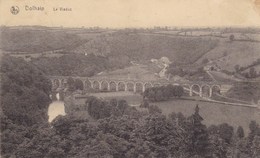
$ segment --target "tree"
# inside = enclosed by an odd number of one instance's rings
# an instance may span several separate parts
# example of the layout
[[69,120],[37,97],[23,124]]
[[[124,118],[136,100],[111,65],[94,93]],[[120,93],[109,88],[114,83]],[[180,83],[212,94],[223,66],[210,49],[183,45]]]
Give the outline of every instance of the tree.
[[110,100],[110,105],[114,107],[117,107],[118,102],[117,99],[114,98]]
[[260,136],[260,131],[259,124],[256,123],[256,121],[251,121],[249,125],[250,133],[249,131],[248,138],[248,147],[251,147],[255,136],[257,135]]
[[141,132],[145,134],[140,136],[144,139],[143,140],[150,142],[148,144],[150,148],[154,151],[155,157],[169,157],[169,150],[167,149],[168,141],[170,141],[176,137],[172,136],[175,134],[168,129],[171,127],[168,126],[166,118],[164,115],[157,113],[153,113],[155,114],[150,115],[146,118],[144,126],[143,125],[142,130]]
[[253,140],[251,149],[252,151],[252,158],[259,158],[260,156],[260,136],[258,136],[256,135]]
[[160,89],[156,92],[155,100],[158,101],[163,101],[164,99],[163,91]]
[[174,95],[174,86],[172,84],[168,84],[164,89],[164,95],[168,98],[175,96]]
[[69,91],[73,92],[75,89],[75,82],[73,78],[71,77],[69,77],[67,81],[68,89]]
[[127,101],[122,99],[118,101],[118,108],[122,111],[124,111],[128,105]]
[[233,136],[234,131],[233,127],[227,124],[228,123],[225,123],[221,124],[218,126],[219,130],[220,137],[224,140],[225,140],[226,143],[230,144],[231,142],[231,140]]
[[229,37],[230,42],[231,41],[234,41],[235,37],[232,33]]
[[220,135],[216,133],[214,134],[210,134],[209,138],[210,140],[210,149],[211,155],[212,157],[227,158],[228,146],[228,144],[219,136]]
[[75,89],[78,90],[83,90],[84,88],[83,82],[79,79],[76,79],[74,83]]
[[240,126],[239,126],[236,133],[237,137],[241,139],[244,138],[244,131],[242,127]]
[[30,158],[41,157],[51,158],[54,157],[58,158],[62,158],[65,156],[65,152],[62,145],[63,139],[62,141],[61,137],[55,134],[55,131],[47,126],[38,129],[34,129],[34,131],[30,131],[30,132],[34,132],[33,134],[33,138],[30,140],[27,139],[20,144],[17,149],[15,153],[16,158],[17,157],[26,157]]
[[254,67],[251,67],[249,70],[249,74],[250,78],[255,78],[257,75],[257,73]]
[[[88,114],[92,117],[96,119],[106,118],[107,117],[111,116],[113,109],[113,108],[109,103],[92,96],[90,97],[88,97],[85,104],[87,105],[88,109]],[[119,103],[118,104],[119,106]]]
[[184,90],[182,86],[174,86],[173,92],[173,96],[177,97],[181,97],[184,93]]
[[[1,127],[1,155],[4,157],[43,157],[39,151],[34,150],[30,150],[25,146],[35,145],[29,141],[35,137],[33,136],[38,134],[34,129],[38,129],[43,125],[48,124],[48,107],[51,101],[49,97],[51,90],[51,84],[50,80],[46,77],[42,71],[31,64],[26,62],[22,59],[12,57],[7,55],[3,55],[1,61],[0,74],[1,72],[1,100],[0,105]],[[19,151],[24,150],[21,152]]]
[[180,112],[176,114],[177,113],[171,112],[173,113],[169,114],[169,120],[173,122],[178,126],[183,127],[181,128],[186,128],[187,124],[186,121],[186,117]]
[[47,112],[49,104],[51,101],[49,97],[51,90],[51,84],[50,80],[45,77],[43,72],[35,67],[29,63],[25,62],[24,60],[8,56],[3,56],[0,70],[1,74],[1,107],[5,115],[11,120],[15,123],[20,125],[31,126],[35,124],[42,123],[48,123],[48,116]]
[[198,105],[196,105],[195,112],[193,115],[188,118],[190,120],[189,133],[190,131],[189,137],[190,143],[188,147],[189,150],[191,155],[195,155],[205,157],[209,154],[208,150],[209,146],[209,139],[207,131],[206,126],[201,123],[203,119],[200,115],[199,113],[199,109]]

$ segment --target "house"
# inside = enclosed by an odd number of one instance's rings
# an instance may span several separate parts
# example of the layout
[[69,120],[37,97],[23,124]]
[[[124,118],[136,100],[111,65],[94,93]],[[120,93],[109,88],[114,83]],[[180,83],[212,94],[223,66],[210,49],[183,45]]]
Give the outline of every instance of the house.
[[206,71],[219,71],[222,69],[217,65],[218,64],[214,62],[210,62],[205,66],[202,68]]

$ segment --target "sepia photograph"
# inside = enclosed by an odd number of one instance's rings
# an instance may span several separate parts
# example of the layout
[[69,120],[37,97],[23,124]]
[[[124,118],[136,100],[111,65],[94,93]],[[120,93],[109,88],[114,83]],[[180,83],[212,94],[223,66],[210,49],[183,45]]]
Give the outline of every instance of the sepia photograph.
[[260,158],[260,0],[121,0],[77,0],[73,1],[67,0],[8,0],[0,0],[0,132],[0,158],[7,158]]

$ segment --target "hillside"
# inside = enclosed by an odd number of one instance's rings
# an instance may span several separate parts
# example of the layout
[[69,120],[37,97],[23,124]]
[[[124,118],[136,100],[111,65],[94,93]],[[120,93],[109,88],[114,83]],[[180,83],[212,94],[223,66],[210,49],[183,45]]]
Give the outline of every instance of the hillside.
[[254,61],[260,58],[260,43],[258,42],[238,41],[232,41],[232,42],[226,39],[222,39],[215,48],[210,51],[206,54],[199,60],[198,59],[197,63],[201,63],[203,59],[207,58],[208,59],[213,61],[222,69],[230,71],[234,71],[234,67],[235,65],[239,65],[245,67],[249,65]]
[[[205,31],[197,29],[181,30],[167,30],[163,31],[153,30],[124,30],[96,29],[48,28],[28,27],[16,28],[1,27],[1,42],[0,51],[12,53],[43,53],[41,52],[60,50],[66,53],[93,54],[109,58],[110,62],[113,63],[124,61],[137,61],[144,62],[153,58],[157,59],[166,56],[175,64],[180,65],[189,65],[191,68],[196,67],[196,69],[205,65],[201,63],[205,59],[211,60],[215,63],[222,69],[230,71],[234,71],[234,66],[239,65],[242,67],[246,67],[256,60],[260,58],[260,44],[257,40],[259,36],[259,33],[250,31],[246,29],[231,30],[225,29],[206,30]],[[232,33],[236,37],[231,41],[229,37]],[[256,67],[258,73],[260,68]],[[124,66],[124,63],[119,64]]]
[[194,62],[217,45],[218,41],[213,39],[208,38],[194,37],[184,37],[164,36],[152,34],[144,33],[134,33],[118,32],[109,36],[97,38],[91,41],[89,41],[75,49],[73,51],[77,53],[92,53],[107,56],[119,56],[126,55],[133,60],[149,60],[152,58],[159,58],[163,56],[168,57],[171,61],[181,63],[187,63]]
[[131,79],[148,80],[158,80],[161,78],[155,74],[159,72],[157,70],[157,72],[153,69],[154,70],[149,70],[149,67],[145,65],[133,65],[122,69],[118,69],[113,71],[103,72],[98,75],[100,77],[108,78],[123,79]]
[[260,82],[236,82],[233,87],[230,89],[226,95],[228,97],[237,99],[246,101],[253,102],[257,103],[260,97]]
[[0,30],[1,37],[0,48],[5,51],[9,52],[20,53],[40,53],[46,51],[51,51],[60,49],[65,50],[78,46],[82,42],[78,36],[74,34],[68,33],[62,30],[37,30],[29,28],[23,28],[17,29],[1,27]]

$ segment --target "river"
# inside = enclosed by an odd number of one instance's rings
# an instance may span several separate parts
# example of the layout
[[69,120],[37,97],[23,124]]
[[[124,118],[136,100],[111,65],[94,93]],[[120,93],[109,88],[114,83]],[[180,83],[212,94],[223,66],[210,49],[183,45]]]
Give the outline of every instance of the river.
[[64,102],[60,100],[60,97],[58,92],[56,95],[57,100],[53,101],[52,102],[49,106],[48,111],[49,118],[49,122],[50,122],[56,117],[59,115],[65,115],[64,104]]

